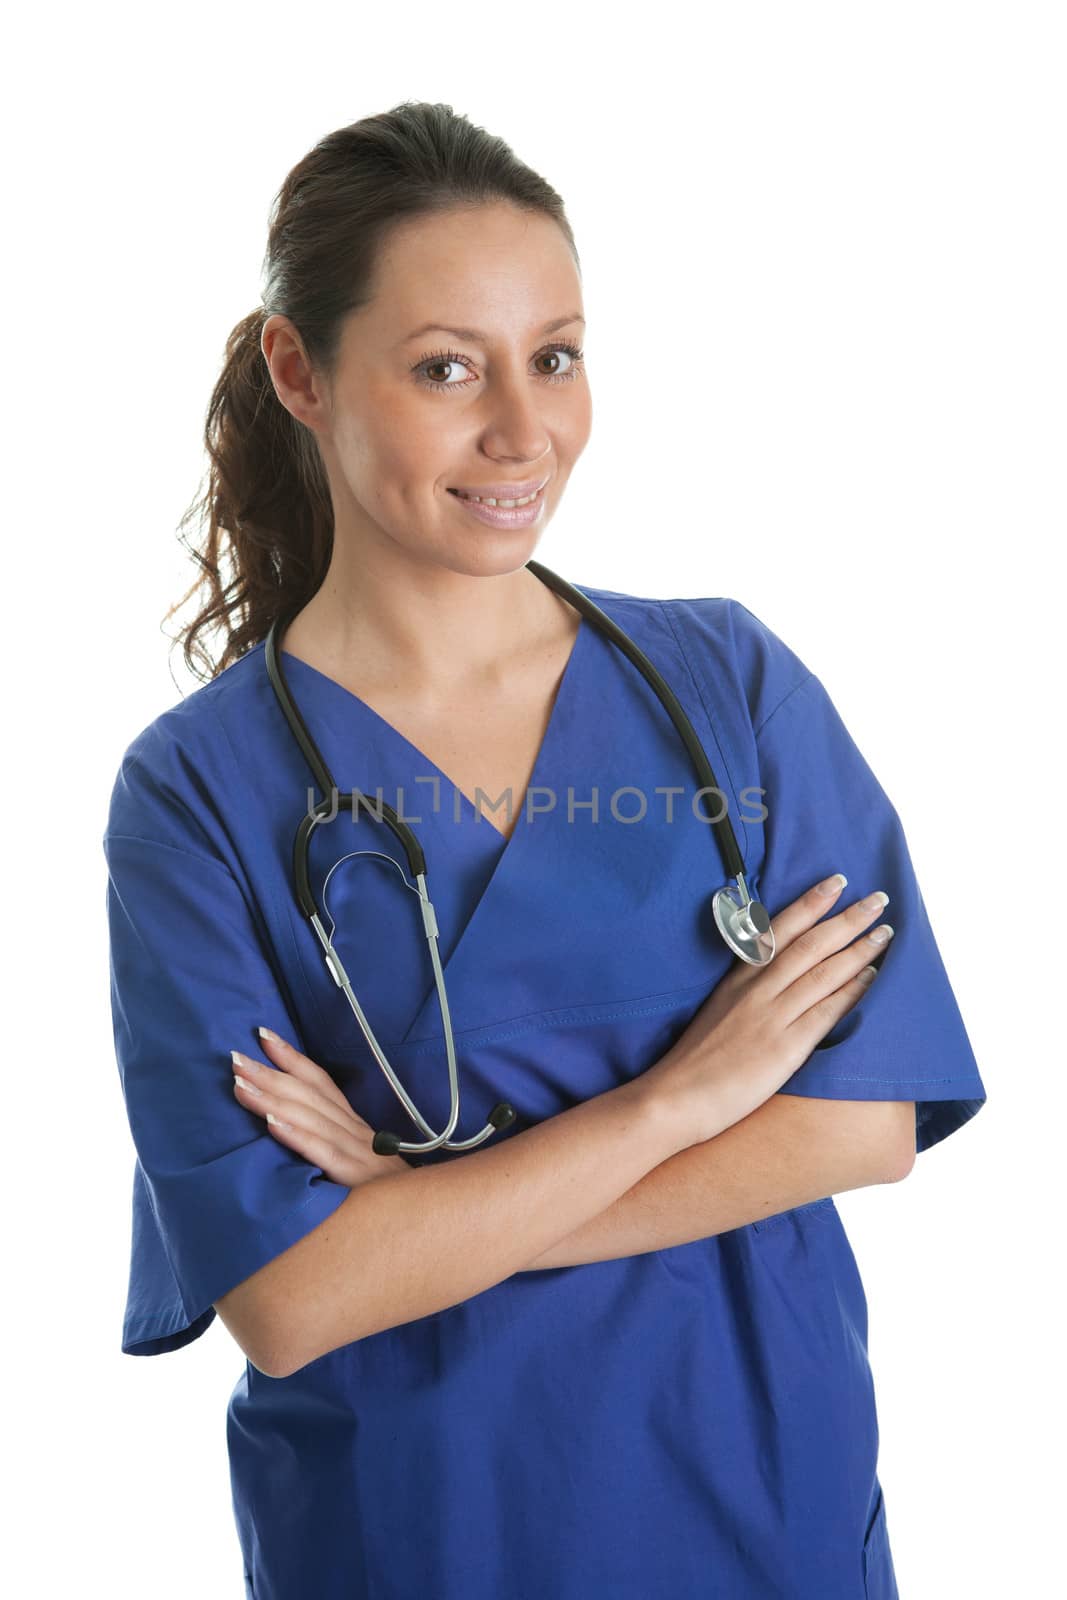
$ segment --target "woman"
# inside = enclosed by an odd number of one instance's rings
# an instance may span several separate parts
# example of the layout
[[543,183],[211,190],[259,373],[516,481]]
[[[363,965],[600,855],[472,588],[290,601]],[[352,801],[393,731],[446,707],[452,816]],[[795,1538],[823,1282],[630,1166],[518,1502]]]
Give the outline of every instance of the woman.
[[[105,833],[117,1055],[136,1149],[133,1258],[122,1350],[155,1355],[197,1339],[219,1314],[249,1357],[227,1411],[232,1482],[247,1592],[261,1600],[673,1595],[796,1600],[894,1596],[862,1288],[832,1193],[894,1178],[976,1112],[986,1096],[928,921],[897,815],[814,674],[754,614],[732,599],[651,600],[580,585],[662,672],[710,755],[754,895],[773,911],[774,960],[738,960],[717,930],[710,895],[730,878],[679,734],[646,680],[596,625],[527,565],[591,431],[578,257],[559,197],[502,143],[440,105],[407,104],[325,137],[285,180],[270,231],[264,306],[236,327],[209,413],[203,608],[184,636],[187,661],[206,660],[209,681],[142,731],[123,756]],[[453,1142],[476,1139],[499,1102],[515,1113],[475,1148],[407,1149],[427,1138],[400,1106],[294,892],[293,830],[323,800],[268,673],[270,627],[280,670],[339,788],[384,800],[416,829],[435,910],[462,1096]],[[369,1028],[435,1134],[452,1109],[442,1008],[400,836],[358,810],[310,831],[309,877]],[[220,625],[226,646],[213,662],[198,637]],[[405,1142],[397,1155],[371,1143],[384,1128]],[[535,495],[525,510],[483,503]]]

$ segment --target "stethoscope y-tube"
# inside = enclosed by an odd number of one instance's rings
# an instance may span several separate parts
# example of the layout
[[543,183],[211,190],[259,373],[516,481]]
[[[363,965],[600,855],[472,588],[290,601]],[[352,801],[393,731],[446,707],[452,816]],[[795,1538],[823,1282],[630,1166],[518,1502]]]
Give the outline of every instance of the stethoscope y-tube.
[[[293,846],[293,880],[297,901],[319,940],[330,975],[344,993],[373,1054],[402,1105],[427,1138],[423,1143],[406,1142],[387,1130],[376,1131],[372,1146],[377,1154],[422,1153],[437,1149],[470,1150],[515,1121],[515,1110],[507,1101],[496,1104],[478,1135],[460,1142],[450,1139],[459,1118],[459,1089],[454,1040],[438,946],[438,926],[426,884],[426,859],[414,832],[383,799],[370,799],[359,790],[341,794],[304,721],[281,668],[277,642],[290,618],[274,620],[264,643],[268,675],[286,721],[325,798],[300,819]],[[333,943],[333,929],[327,934],[311,886],[308,862],[311,837],[316,828],[345,812],[356,820],[364,814],[388,825],[403,849],[419,901],[444,1027],[452,1106],[447,1126],[436,1135],[403,1087],[375,1037]],[[727,810],[718,818],[710,818],[728,874],[736,880],[738,899],[730,884],[719,889],[712,899],[716,926],[732,952],[751,965],[766,965],[774,956],[775,944],[766,908],[750,896],[744,877],[744,864]],[[575,608],[619,648],[644,676],[672,719],[694,765],[703,791],[720,792],[705,752],[676,696],[652,663],[622,629],[584,593],[535,560],[528,561],[529,570]],[[382,857],[401,871],[392,855]]]

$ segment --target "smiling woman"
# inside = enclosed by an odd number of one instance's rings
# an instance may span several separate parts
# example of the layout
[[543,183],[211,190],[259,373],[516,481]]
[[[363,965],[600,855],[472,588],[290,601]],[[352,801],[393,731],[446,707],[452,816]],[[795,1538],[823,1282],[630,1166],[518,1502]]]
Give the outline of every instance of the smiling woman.
[[[560,626],[560,606],[523,571],[530,544],[485,537],[483,527],[529,536],[549,520],[591,432],[591,405],[579,346],[551,335],[585,320],[579,311],[543,318],[542,308],[576,303],[581,291],[575,254],[555,216],[488,197],[480,206],[459,205],[395,224],[383,239],[364,301],[343,318],[329,375],[316,370],[295,321],[278,311],[265,318],[260,340],[275,396],[314,436],[325,467],[334,513],[329,571],[287,623],[285,650],[377,701],[391,695],[423,722],[504,691],[500,714],[515,711],[522,691],[508,667],[515,648],[538,650],[545,633]],[[430,331],[466,336],[466,349],[423,352],[421,342]],[[444,307],[439,320],[404,334],[428,306]],[[475,313],[478,330],[450,325]]]
[[[449,1600],[729,1595],[731,1600],[838,1600],[894,1594],[862,1284],[832,1194],[864,1184],[890,1184],[979,1110],[985,1095],[892,804],[812,671],[753,613],[732,598],[658,599],[575,585],[656,666],[712,760],[749,883],[774,911],[775,960],[743,968],[718,934],[709,891],[733,876],[676,725],[640,670],[529,564],[592,430],[579,261],[559,195],[499,140],[442,105],[408,103],[329,134],[284,179],[270,225],[264,303],[234,329],[209,411],[198,612],[182,634],[187,664],[207,681],[139,733],[122,757],[104,833],[116,1051],[135,1150],[131,1271],[121,1349],[152,1356],[190,1344],[219,1317],[248,1357],[227,1414],[233,1503],[249,1593],[263,1600],[360,1600],[391,1594]],[[392,799],[417,830],[434,906],[418,899],[397,834],[353,812],[310,838],[307,871],[336,936],[329,968],[294,881],[293,831],[327,799],[272,690],[266,642],[275,641],[310,736],[343,790]],[[371,1148],[371,1128],[396,1127],[397,1102],[352,1014],[337,966],[351,973],[374,1031],[435,1131],[453,1103],[428,942],[434,928],[447,978],[463,1094],[456,1140],[472,1136],[502,1099],[517,1113],[481,1150],[437,1149],[411,1166]],[[507,794],[507,827],[482,814]],[[893,942],[870,943],[885,908]]]

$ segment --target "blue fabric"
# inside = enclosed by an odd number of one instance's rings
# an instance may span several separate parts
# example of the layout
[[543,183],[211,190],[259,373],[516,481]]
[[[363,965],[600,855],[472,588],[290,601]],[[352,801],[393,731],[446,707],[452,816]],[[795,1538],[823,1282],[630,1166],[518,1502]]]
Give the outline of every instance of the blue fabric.
[[[226,1413],[234,1508],[249,1593],[260,1599],[588,1600],[713,1595],[735,1600],[891,1600],[896,1590],[877,1460],[878,1434],[862,1280],[832,1197],[684,1246],[570,1268],[523,1272],[446,1310],[336,1349],[282,1380],[245,1365]],[[370,1124],[415,1136],[331,977],[291,890],[291,845],[312,781],[269,687],[261,645],[146,727],[124,753],[105,832],[116,1052],[134,1142],[133,1245],[122,1351],[153,1356],[195,1340],[214,1321],[213,1301],[318,1225],[348,1192],[275,1140],[232,1093],[231,1048],[262,1058],[254,1028],[269,1025],[325,1066]],[[355,695],[287,652],[283,664],[301,710],[341,787],[381,793],[412,821],[425,850],[459,1058],[462,1138],[504,1097],[519,1115],[503,1139],[644,1072],[679,1035],[733,959],[715,928],[710,897],[727,878],[711,828],[691,808],[697,779],[671,721],[640,673],[583,620],[530,782],[537,813],[504,838],[423,754]],[[652,658],[687,710],[727,797],[750,884],[775,914],[819,877],[844,870],[850,899],[884,887],[895,932],[875,985],[780,1091],[817,1097],[915,1100],[917,1150],[944,1139],[979,1109],[986,1095],[927,917],[898,817],[818,680],[745,606],[725,597],[661,601],[581,586]],[[389,863],[358,856],[337,866],[328,886],[339,951],[379,1040],[431,1123],[443,1127],[450,1104],[439,1010],[416,901]],[[312,883],[351,850],[402,854],[386,827],[344,817],[313,835]]]

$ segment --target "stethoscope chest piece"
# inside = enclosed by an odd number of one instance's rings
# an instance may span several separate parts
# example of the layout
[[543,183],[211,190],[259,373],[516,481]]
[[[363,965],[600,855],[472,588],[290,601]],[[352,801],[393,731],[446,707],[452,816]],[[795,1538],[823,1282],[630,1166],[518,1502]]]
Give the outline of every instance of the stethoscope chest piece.
[[736,898],[734,888],[726,885],[713,896],[713,912],[717,926],[724,940],[739,958],[750,964],[762,966],[768,964],[775,954],[775,944],[769,915],[763,905],[749,896],[746,888],[742,889],[743,899]]

